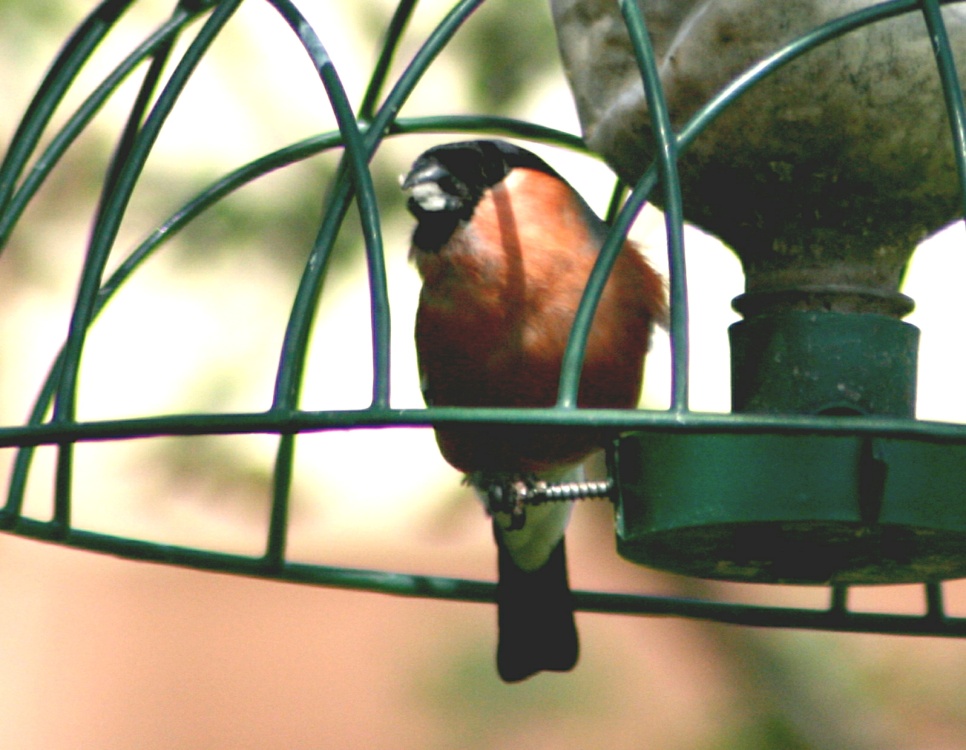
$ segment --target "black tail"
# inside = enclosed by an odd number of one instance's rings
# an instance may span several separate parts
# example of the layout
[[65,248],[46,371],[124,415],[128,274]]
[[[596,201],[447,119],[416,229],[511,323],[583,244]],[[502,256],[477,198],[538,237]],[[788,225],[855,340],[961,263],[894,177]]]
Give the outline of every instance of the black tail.
[[497,656],[497,665],[500,676],[506,682],[518,682],[542,670],[567,671],[573,668],[578,658],[579,646],[574,617],[573,597],[569,587],[564,542],[562,537],[544,566],[533,572],[525,572],[514,563],[503,543],[499,530],[494,528],[499,552],[498,562],[499,580],[496,593],[498,609],[499,641]]

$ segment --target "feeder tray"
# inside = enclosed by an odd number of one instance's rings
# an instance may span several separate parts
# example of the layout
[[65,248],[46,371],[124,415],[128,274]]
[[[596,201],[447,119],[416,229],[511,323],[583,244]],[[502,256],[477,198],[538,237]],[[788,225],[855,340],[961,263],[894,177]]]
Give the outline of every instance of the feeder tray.
[[[664,432],[635,434],[621,442],[616,465],[618,480],[618,550],[629,559],[666,570],[709,578],[772,583],[848,584],[931,582],[966,576],[966,509],[962,488],[966,479],[966,448],[921,440],[845,434],[745,434],[732,431],[686,435]],[[915,394],[918,329],[884,314],[787,312],[760,316],[734,324],[731,329],[733,398],[735,411],[784,414],[912,416]]]
[[638,433],[622,441],[615,465],[620,495],[617,499],[618,550],[625,558],[677,573],[743,582],[810,584],[891,584],[939,581],[966,576],[966,504],[962,501],[966,476],[966,448],[921,440],[818,435],[706,434]]

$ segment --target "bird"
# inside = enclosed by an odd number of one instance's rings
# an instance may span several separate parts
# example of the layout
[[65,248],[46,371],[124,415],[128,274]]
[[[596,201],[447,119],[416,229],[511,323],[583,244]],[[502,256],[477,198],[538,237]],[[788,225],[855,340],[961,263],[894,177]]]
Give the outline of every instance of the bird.
[[[440,144],[421,154],[401,181],[415,222],[409,254],[422,280],[415,322],[417,362],[424,399],[429,406],[546,408],[556,403],[562,362],[578,306],[608,228],[573,187],[543,159],[520,146],[501,140],[473,140]],[[498,552],[496,596],[498,628],[497,671],[505,683],[517,683],[541,671],[569,672],[578,661],[579,643],[574,617],[574,599],[569,586],[564,537],[573,504],[568,502],[527,503],[544,483],[582,482],[584,462],[615,436],[604,428],[462,423],[435,426],[435,437],[443,459],[466,476],[490,512]],[[599,302],[588,337],[577,399],[578,407],[635,408],[641,395],[644,362],[654,323],[666,324],[667,308],[665,282],[634,244],[625,240]]]

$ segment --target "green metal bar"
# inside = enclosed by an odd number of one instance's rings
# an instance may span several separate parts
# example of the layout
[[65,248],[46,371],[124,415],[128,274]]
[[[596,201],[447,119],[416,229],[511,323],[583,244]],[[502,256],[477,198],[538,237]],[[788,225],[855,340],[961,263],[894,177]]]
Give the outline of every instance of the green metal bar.
[[829,610],[844,616],[848,611],[848,599],[849,589],[847,585],[837,584],[831,587],[831,593]]
[[[318,298],[334,239],[341,225],[351,194],[348,180],[340,179],[329,199],[329,207],[319,232],[297,294],[283,348],[277,381],[274,403],[277,408],[288,409],[297,405],[307,346]],[[287,0],[268,0],[294,30],[317,68],[339,126],[352,167],[349,171],[357,189],[361,187],[364,193],[358,197],[371,273],[379,273],[373,268],[383,263],[381,236],[378,229],[378,217],[362,136],[339,78],[318,37],[294,6]],[[381,358],[383,345],[381,341],[375,356],[377,367],[388,368],[388,361]],[[383,403],[382,394],[375,394],[374,403]],[[384,292],[384,286],[370,289],[377,293]]]
[[687,411],[689,391],[689,339],[687,289],[683,234],[683,209],[679,177],[677,171],[677,140],[674,134],[656,60],[637,0],[621,0],[621,9],[633,46],[637,63],[640,69],[658,152],[657,162],[664,187],[665,203],[665,224],[669,251],[672,371],[671,410]]
[[367,256],[370,279],[370,293],[374,316],[381,324],[373,327],[373,357],[374,385],[373,404],[379,406],[387,404],[389,395],[389,310],[383,247],[374,188],[368,166],[370,155],[366,150],[362,135],[337,72],[317,34],[290,0],[268,0],[291,26],[315,65],[324,86],[343,138],[351,176],[359,210]]
[[374,118],[371,126],[367,132],[367,144],[373,152],[384,134],[397,119],[398,113],[428,68],[452,37],[469,17],[482,4],[483,0],[459,0],[430,34],[401,74]]
[[966,215],[966,110],[960,80],[952,54],[950,39],[937,0],[922,0],[922,10],[935,55],[948,115],[953,144],[954,156],[960,183],[960,191],[964,217]]
[[[119,174],[115,188],[107,199],[91,238],[71,319],[64,354],[64,361],[54,406],[53,420],[60,422],[71,422],[75,419],[78,370],[104,268],[132,191],[158,133],[193,70],[217,34],[237,7],[241,0],[225,0],[208,19],[176,68],[157,101]],[[72,446],[64,443],[59,447],[55,485],[55,519],[64,529],[70,525],[70,500],[72,468]]]
[[429,408],[340,410],[283,412],[279,410],[264,412],[182,414],[97,421],[53,422],[0,428],[0,448],[168,436],[245,434],[274,434],[293,435],[298,433],[359,428],[382,428],[482,423],[513,423],[521,426],[600,427],[621,431],[692,432],[711,434],[841,435],[912,439],[939,444],[966,445],[966,425],[895,418],[749,414],[734,415],[717,413],[600,409],[565,410],[554,407],[529,409],[433,407]]
[[[386,406],[389,398],[389,314],[383,249],[373,185],[368,168],[369,155],[365,152],[362,136],[337,73],[319,38],[295,6],[286,0],[269,0],[290,25],[312,60],[321,79],[345,143],[344,159],[358,203],[368,260],[373,326],[373,406]],[[287,535],[287,518],[294,459],[295,443],[293,435],[282,435],[276,459],[273,499],[266,550],[266,562],[274,567],[281,565],[284,558]],[[319,264],[319,273],[305,275],[294,305],[292,320],[297,322],[297,336],[298,366],[289,370],[296,376],[282,393],[293,398],[290,403],[276,401],[275,406],[290,407],[297,403],[298,385],[301,381],[306,347],[326,263]],[[325,235],[325,222],[311,254],[328,260],[332,244]],[[333,226],[332,238],[340,225],[344,212],[330,211],[327,218],[342,214]],[[347,204],[349,182],[342,174],[336,183],[345,186]]]
[[947,618],[939,620],[926,616],[874,613],[844,612],[832,609],[826,610],[739,604],[702,600],[628,594],[619,594],[577,591],[575,595],[576,606],[580,610],[614,614],[675,616],[744,626],[816,630],[833,632],[874,633],[896,635],[958,637],[966,636],[966,618]]
[[626,197],[628,191],[626,186],[618,179],[614,187],[605,215],[605,223],[611,225],[614,221]]
[[[277,408],[290,408],[297,404],[304,367],[305,352],[312,322],[311,312],[315,309],[330,251],[352,197],[351,185],[345,179],[337,180],[327,202],[327,209],[297,295],[283,344],[276,384],[274,403]],[[425,71],[466,18],[478,7],[482,0],[463,0],[453,8],[430,35],[395,84],[366,132],[365,144],[370,157],[402,106]]]
[[93,233],[71,322],[71,328],[65,348],[65,369],[56,404],[54,418],[69,421],[73,416],[76,381],[81,349],[91,320],[100,286],[100,278],[131,193],[160,129],[174,105],[189,77],[212,41],[239,4],[240,0],[225,0],[208,20],[188,49],[159,97],[118,177],[117,183],[106,203],[101,219]]
[[[21,519],[12,530],[19,535],[40,540],[56,540],[60,545],[123,556],[131,559],[177,565],[203,570],[290,581],[306,584],[367,591],[406,597],[430,598],[469,602],[493,602],[496,585],[491,582],[444,577],[286,562],[278,568],[267,566],[262,558],[197,550],[192,548],[148,542],[75,529],[61,539],[51,523]],[[727,603],[709,600],[621,593],[574,591],[576,608],[583,611],[633,615],[672,616],[749,626],[928,636],[961,637],[966,635],[966,618],[950,617],[939,619],[929,616],[844,612],[831,608],[826,610]]]
[[[95,226],[101,225],[103,214],[118,182],[122,171],[129,158],[150,103],[171,53],[175,39],[172,35],[159,45],[153,52],[150,64],[139,89],[107,171],[102,187],[101,197],[96,213]],[[173,19],[178,22],[176,28],[180,27],[189,16],[180,5],[175,8]]]
[[[365,162],[368,163],[405,101],[432,61],[462,24],[475,10],[483,0],[469,0],[457,4],[440,23],[417,53],[390,91],[365,134],[366,155]],[[373,406],[386,406],[389,400],[389,332],[390,324],[388,299],[385,293],[385,276],[384,266],[376,266],[370,258],[371,317],[375,348],[379,348],[383,356],[374,358]],[[384,360],[385,366],[379,366]]]
[[[311,59],[321,79],[345,145],[345,160],[357,199],[368,262],[372,318],[379,323],[373,326],[373,406],[387,406],[389,397],[389,312],[384,253],[374,189],[368,167],[369,157],[357,122],[338,74],[321,41],[306,19],[289,0],[268,0],[291,27]],[[297,346],[291,349],[290,327],[282,351],[297,352],[298,366],[290,369],[294,377],[276,400],[274,407],[291,408],[297,404],[298,392],[304,370],[304,362],[309,336],[323,276],[332,245],[324,233],[328,226],[333,226],[333,239],[345,213],[330,210],[326,218],[342,213],[334,225],[324,222],[311,256],[322,260],[317,273],[307,272],[298,291],[292,315]],[[295,447],[294,436],[286,434],[281,437],[276,459],[273,497],[266,548],[266,563],[278,567],[284,559],[288,525],[287,521]],[[337,183],[344,186],[348,197],[349,181],[342,175]],[[279,379],[286,366],[283,356]]]
[[365,122],[373,120],[376,105],[381,95],[392,60],[398,48],[399,43],[417,4],[418,0],[400,0],[388,27],[385,39],[361,104],[359,108],[359,120]]
[[938,583],[928,583],[924,584],[926,597],[927,610],[926,617],[934,620],[943,621],[949,618],[945,613],[942,584]]
[[[56,136],[29,174],[0,219],[0,245],[4,242],[6,234],[11,230],[29,201],[69,146],[120,83],[143,59],[157,50],[170,48],[170,40],[192,16],[179,7],[173,16],[123,61],[85,101]],[[7,508],[18,512],[22,504],[33,449],[26,448],[18,452],[13,468],[8,495]],[[64,349],[61,349],[42,388],[29,420],[31,424],[39,423],[47,412],[63,370]],[[113,276],[114,286],[110,283],[99,291],[92,316],[92,320],[100,311],[108,298],[134,268],[126,261]],[[143,112],[142,106],[146,106],[146,99],[142,96],[132,112]],[[140,120],[141,115],[132,115],[129,122]],[[70,512],[66,509],[61,509],[62,518]],[[141,89],[154,88],[151,83]],[[102,207],[104,198],[109,191],[105,191],[102,197]],[[161,58],[168,57],[165,51]]]
[[[391,322],[386,285],[384,262],[381,252],[376,263],[369,259],[370,309],[370,323],[372,334],[373,360],[373,405],[388,405],[390,386],[389,378]],[[382,93],[391,63],[416,4],[416,0],[400,0],[388,27],[380,53],[359,109],[358,120],[362,123],[371,121],[375,114],[375,107]],[[336,178],[337,182],[345,179],[343,172],[351,167],[350,153],[344,153],[339,165]],[[372,150],[367,154],[366,163],[371,158]]]
[[294,473],[295,443],[295,433],[281,433],[278,445],[273,476],[273,487],[264,557],[264,563],[267,568],[276,571],[281,570],[284,565],[288,536],[288,520],[292,481]]
[[109,97],[141,61],[152,55],[179,32],[190,16],[182,14],[171,18],[134,50],[85,100],[51,141],[49,145],[36,161],[20,186],[0,212],[0,247],[4,246],[23,211],[70,146],[98,112]]
[[[339,174],[327,201],[327,209],[299,287],[283,341],[272,408],[287,411],[297,406],[307,352],[307,345],[317,303],[334,240],[341,226],[353,194],[353,183]],[[366,133],[365,143],[367,163],[388,127],[430,63],[482,0],[463,0],[452,9],[430,35],[387,96]],[[275,462],[272,517],[270,523],[267,554],[277,565],[284,555],[285,518],[290,488],[291,467],[294,457],[294,435],[282,434]],[[385,405],[388,399],[388,356],[382,369],[375,360],[373,374],[374,406]],[[357,163],[361,155],[354,153],[356,176],[366,169]],[[374,336],[379,336],[378,321],[375,317]],[[350,124],[340,122],[340,130],[345,130]],[[378,316],[380,311],[373,309],[372,316]],[[381,304],[373,298],[372,305]]]
[[[665,179],[668,207],[666,214],[672,273],[672,308],[677,310],[677,326],[672,328],[672,351],[674,355],[672,408],[685,410],[687,401],[687,356],[686,295],[680,299],[673,298],[673,290],[685,290],[680,189],[676,173],[676,145],[661,87],[654,55],[637,2],[622,0],[620,5],[644,82],[645,91],[654,122],[659,154],[658,168]],[[621,212],[600,251],[598,259],[587,283],[578,308],[563,359],[558,390],[557,407],[564,409],[575,409],[587,340],[596,309],[611,271],[632,223],[644,202],[632,211]]]
[[599,159],[599,156],[590,152],[581,137],[574,134],[531,122],[506,117],[473,114],[475,115],[443,115],[407,118],[399,117],[389,127],[386,135],[396,135],[421,133],[498,134],[566,148]]
[[104,0],[83,21],[61,49],[31,102],[14,135],[11,144],[0,168],[0,212],[4,211],[13,191],[17,180],[41,136],[54,111],[83,65],[120,16],[126,11],[132,0]]

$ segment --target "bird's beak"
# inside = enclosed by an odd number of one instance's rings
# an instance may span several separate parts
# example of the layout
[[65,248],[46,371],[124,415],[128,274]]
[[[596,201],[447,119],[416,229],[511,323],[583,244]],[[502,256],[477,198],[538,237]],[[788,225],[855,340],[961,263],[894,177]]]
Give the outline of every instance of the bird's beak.
[[416,160],[411,170],[402,181],[402,189],[410,194],[408,205],[411,212],[418,216],[419,212],[432,213],[458,211],[463,205],[463,200],[452,192],[455,188],[452,174],[434,159],[421,159]]
[[419,159],[415,163],[409,173],[401,178],[401,188],[405,191],[410,192],[419,185],[430,183],[437,183],[442,179],[448,177],[449,173],[436,160],[427,160]]

